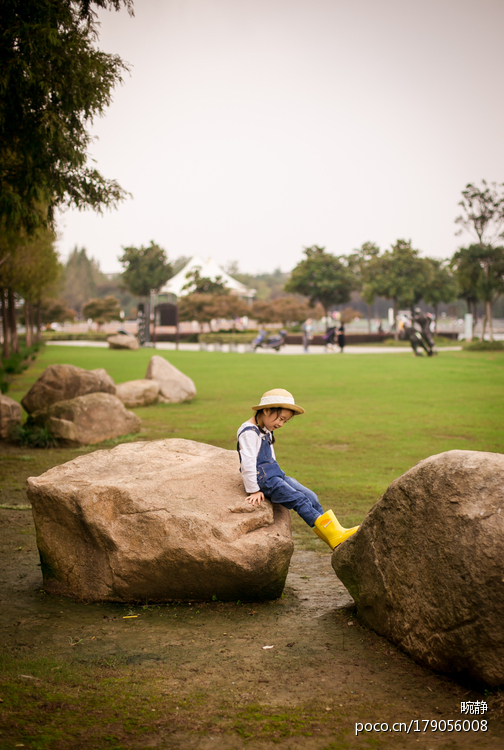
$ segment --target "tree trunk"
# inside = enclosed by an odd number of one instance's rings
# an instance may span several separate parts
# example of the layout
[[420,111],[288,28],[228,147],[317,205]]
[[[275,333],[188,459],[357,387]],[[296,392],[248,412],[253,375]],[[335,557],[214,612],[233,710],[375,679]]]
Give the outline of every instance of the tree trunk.
[[477,301],[473,302],[473,312],[474,326],[476,326],[478,322],[478,318]]
[[397,324],[398,304],[398,303],[395,299],[394,302],[394,340],[397,341],[399,340],[399,328]]
[[486,319],[488,323],[489,333],[489,340],[493,343],[493,332],[492,309],[492,304],[489,299],[486,303]]
[[484,341],[487,323],[487,318],[486,313],[483,318],[482,332],[481,337],[481,341]]
[[25,343],[27,347],[31,347],[33,342],[32,317],[32,307],[30,303],[25,300],[24,308],[25,318],[25,326],[26,330],[25,339]]
[[368,303],[367,308],[367,312],[368,330],[369,335],[371,332],[371,307]]
[[37,330],[36,337],[36,341],[39,342],[42,340],[42,331],[41,333],[42,325],[42,311],[41,300],[38,300],[36,307],[36,326]]
[[19,353],[19,341],[17,329],[17,322],[15,304],[15,298],[14,291],[9,288],[7,292],[8,302],[8,317],[10,332],[12,353]]
[[8,321],[8,315],[6,297],[6,290],[3,288],[0,289],[1,303],[2,322],[3,338],[3,358],[5,359],[10,356],[10,337]]

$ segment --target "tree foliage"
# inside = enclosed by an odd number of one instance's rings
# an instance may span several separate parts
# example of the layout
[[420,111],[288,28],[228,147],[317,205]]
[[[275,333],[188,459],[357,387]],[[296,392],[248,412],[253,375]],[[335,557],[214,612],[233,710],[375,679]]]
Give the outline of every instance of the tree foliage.
[[504,236],[504,184],[488,183],[482,179],[483,188],[479,188],[470,182],[462,192],[463,199],[459,204],[464,212],[454,220],[461,228],[458,234],[465,230],[479,241],[465,248],[461,248],[454,254],[451,264],[455,271],[460,285],[460,295],[468,301],[468,306],[472,303],[476,312],[476,302],[480,300],[485,303],[485,316],[483,326],[483,338],[488,325],[491,342],[493,339],[492,307],[498,296],[504,293],[503,272],[503,248],[495,243]]
[[216,319],[235,319],[249,313],[249,309],[246,303],[236,295],[216,293],[212,294],[208,293],[193,293],[180,298],[178,302],[179,320],[184,321],[196,321],[201,324],[205,323],[209,324]]
[[105,179],[95,168],[88,166],[88,149],[91,139],[87,129],[96,116],[102,115],[110,102],[113,88],[120,82],[127,67],[117,55],[108,54],[96,48],[98,23],[95,8],[111,8],[118,10],[123,4],[132,12],[132,0],[5,0],[1,0],[0,14],[0,218],[7,226],[31,232],[38,226],[53,222],[55,207],[72,205],[80,209],[88,207],[99,211],[104,207],[113,207],[127,195],[116,182]]
[[198,268],[195,269],[187,273],[186,276],[187,282],[181,289],[191,293],[202,294],[210,294],[227,295],[230,291],[226,286],[221,276],[218,276],[213,280],[207,277],[202,277]]
[[[19,349],[17,330],[16,295],[23,298],[25,302],[26,344],[30,347],[32,343],[34,319],[33,306],[39,309],[43,298],[57,296],[61,266],[54,246],[56,235],[50,228],[40,227],[30,235],[24,230],[7,229],[4,224],[4,229],[0,234],[0,300],[2,307],[3,335],[3,355],[8,358],[11,348],[16,353]],[[37,323],[40,334],[41,321],[38,313]]]
[[301,322],[314,313],[310,307],[306,300],[300,300],[294,295],[288,295],[269,301],[257,300],[252,307],[252,316],[261,323],[280,323],[286,326]]
[[346,259],[342,257],[337,257],[325,252],[325,247],[313,246],[304,250],[306,258],[295,267],[288,282],[285,286],[285,291],[300,294],[309,298],[311,305],[320,302],[324,309],[326,316],[331,306],[349,302],[350,294],[356,283],[354,275],[349,267]]
[[432,305],[435,311],[436,326],[438,315],[438,307],[440,303],[448,303],[453,301],[458,296],[458,288],[456,280],[447,261],[438,259],[426,258],[425,261],[431,265],[431,269],[430,280],[423,293],[423,298],[426,303]]
[[99,327],[108,322],[121,319],[120,312],[120,303],[118,299],[112,296],[109,296],[104,299],[95,298],[88,301],[84,306],[82,311],[85,318],[91,319],[98,324]]
[[503,229],[504,225],[504,183],[500,185],[494,182],[488,185],[486,181],[482,180],[483,187],[479,188],[470,182],[462,192],[463,199],[458,204],[462,209],[462,214],[455,219],[455,223],[460,225],[459,235],[464,230],[475,237],[480,245],[492,245],[499,239],[504,237]]
[[159,290],[172,275],[172,267],[167,258],[165,251],[152,240],[146,248],[142,245],[139,249],[133,246],[123,248],[123,255],[118,259],[124,268],[122,276],[124,283],[131,293],[137,296],[146,297],[150,294],[151,290]]

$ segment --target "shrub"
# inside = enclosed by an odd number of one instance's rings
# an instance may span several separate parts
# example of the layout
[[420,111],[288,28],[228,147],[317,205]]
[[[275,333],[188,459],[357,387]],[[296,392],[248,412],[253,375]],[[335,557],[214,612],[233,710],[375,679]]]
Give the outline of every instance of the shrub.
[[465,344],[464,349],[470,351],[504,351],[504,342],[500,341],[485,341],[475,341]]
[[58,447],[58,441],[51,433],[47,427],[31,426],[25,423],[24,425],[17,425],[11,430],[10,438],[12,442],[23,447],[40,448],[53,448]]

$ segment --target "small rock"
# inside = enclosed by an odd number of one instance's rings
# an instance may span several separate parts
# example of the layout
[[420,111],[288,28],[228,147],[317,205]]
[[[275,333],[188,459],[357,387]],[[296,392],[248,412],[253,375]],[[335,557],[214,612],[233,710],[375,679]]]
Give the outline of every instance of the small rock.
[[64,444],[74,446],[100,443],[105,440],[113,439],[127,434],[139,432],[141,425],[141,420],[134,414],[126,410],[125,406],[116,396],[105,393],[92,393],[87,395],[68,400],[55,403],[47,409],[33,413],[29,418],[27,424],[31,426],[40,426],[48,428],[52,435]]
[[109,344],[110,349],[123,349],[136,350],[139,348],[139,344],[138,339],[134,336],[126,334],[122,334],[118,333],[107,337],[107,341]]
[[156,380],[160,385],[160,391],[158,397],[158,401],[166,403],[179,403],[185,401],[192,400],[196,395],[196,388],[194,382],[187,376],[162,357],[156,355],[151,358],[146,373],[146,379]]
[[115,394],[116,388],[112,379],[104,369],[89,370],[66,364],[48,366],[21,401],[23,407],[28,414],[48,408],[54,403],[98,392]]
[[9,397],[8,397],[0,393],[0,439],[7,439],[9,436],[14,426],[20,424],[21,420],[21,405]]
[[132,408],[149,405],[156,402],[160,389],[160,385],[156,380],[146,379],[138,379],[140,380],[129,381],[116,385],[116,395],[127,408]]

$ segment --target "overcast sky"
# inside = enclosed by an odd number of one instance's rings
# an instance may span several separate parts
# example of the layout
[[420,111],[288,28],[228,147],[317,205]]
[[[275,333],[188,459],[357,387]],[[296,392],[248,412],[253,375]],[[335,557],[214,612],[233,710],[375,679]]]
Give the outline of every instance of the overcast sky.
[[243,272],[290,271],[302,258],[303,246],[318,244],[335,254],[347,254],[367,240],[386,248],[398,238],[410,239],[423,255],[448,258],[464,240],[454,235],[461,190],[470,181],[504,181],[503,0],[231,0],[136,0],[133,19],[126,11],[101,13],[100,48],[123,57],[132,67],[103,118],[94,122],[92,154],[102,175],[115,179],[134,196],[101,217],[91,212],[66,211],[59,219],[60,252],[64,259],[75,245],[86,248],[106,273],[122,270],[117,258],[123,246],[158,242],[172,259],[180,255],[211,257],[221,264],[236,260]]

